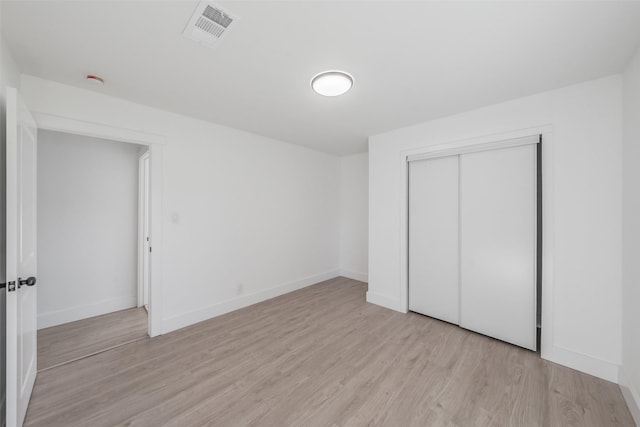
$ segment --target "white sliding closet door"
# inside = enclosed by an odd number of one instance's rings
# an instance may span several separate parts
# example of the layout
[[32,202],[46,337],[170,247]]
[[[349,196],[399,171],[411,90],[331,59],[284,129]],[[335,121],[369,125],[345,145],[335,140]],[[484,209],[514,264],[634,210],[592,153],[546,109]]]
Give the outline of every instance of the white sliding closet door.
[[458,155],[411,162],[409,167],[409,309],[413,311],[456,324],[459,323],[459,250],[458,234],[459,222],[458,195]]
[[460,326],[533,350],[536,346],[536,217],[537,189],[536,143],[514,147],[462,154],[460,158],[460,310]]

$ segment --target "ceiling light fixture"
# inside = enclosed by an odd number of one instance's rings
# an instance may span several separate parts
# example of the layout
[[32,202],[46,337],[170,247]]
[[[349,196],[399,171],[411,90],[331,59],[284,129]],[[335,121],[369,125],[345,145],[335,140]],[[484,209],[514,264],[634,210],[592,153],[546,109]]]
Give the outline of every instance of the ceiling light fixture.
[[316,93],[325,96],[338,96],[343,94],[350,90],[353,85],[353,77],[349,74],[343,71],[333,70],[329,70],[320,73],[314,76],[311,81],[311,86]]

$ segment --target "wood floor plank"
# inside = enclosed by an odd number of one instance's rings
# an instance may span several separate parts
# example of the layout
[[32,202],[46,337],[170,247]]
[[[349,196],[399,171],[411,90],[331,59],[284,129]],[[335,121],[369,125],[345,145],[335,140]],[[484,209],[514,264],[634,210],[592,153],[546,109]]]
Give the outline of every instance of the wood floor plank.
[[263,426],[358,426],[362,425],[401,426],[634,426],[632,419],[617,385],[540,359],[537,354],[424,316],[394,312],[365,302],[366,284],[343,278],[337,278],[159,337],[133,343],[39,373],[25,426]]
[[132,308],[103,315],[38,330],[38,370],[40,371],[109,349],[147,337],[147,314],[145,308]]

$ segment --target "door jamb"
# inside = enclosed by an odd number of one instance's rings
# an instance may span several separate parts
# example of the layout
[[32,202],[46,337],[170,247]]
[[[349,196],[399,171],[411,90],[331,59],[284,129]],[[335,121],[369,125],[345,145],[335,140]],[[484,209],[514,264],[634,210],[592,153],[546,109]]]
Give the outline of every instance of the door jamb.
[[145,240],[147,236],[145,233],[145,227],[150,218],[146,215],[148,207],[146,198],[148,173],[144,162],[149,158],[149,151],[148,149],[138,155],[138,244],[138,268],[137,297],[137,307],[144,307],[144,298],[145,276],[144,272],[145,248]]

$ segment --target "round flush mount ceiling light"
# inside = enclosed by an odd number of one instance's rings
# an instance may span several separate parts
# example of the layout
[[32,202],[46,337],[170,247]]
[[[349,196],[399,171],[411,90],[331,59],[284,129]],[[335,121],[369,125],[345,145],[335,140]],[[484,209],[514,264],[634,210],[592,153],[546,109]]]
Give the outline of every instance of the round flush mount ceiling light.
[[99,76],[92,74],[87,74],[85,78],[87,82],[95,86],[100,86],[104,85],[104,79]]
[[311,81],[311,86],[316,93],[325,96],[338,96],[343,94],[350,90],[353,85],[353,77],[349,74],[343,71],[333,70],[329,70],[320,73],[314,76]]

